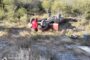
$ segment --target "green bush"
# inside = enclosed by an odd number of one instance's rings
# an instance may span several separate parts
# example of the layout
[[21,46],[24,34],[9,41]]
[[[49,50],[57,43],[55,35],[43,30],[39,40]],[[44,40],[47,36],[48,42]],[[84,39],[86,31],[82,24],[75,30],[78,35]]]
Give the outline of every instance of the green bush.
[[79,9],[72,9],[72,16],[79,16],[81,13]]
[[90,20],[90,11],[88,11],[85,16],[86,19],[89,20]]
[[46,10],[50,8],[51,6],[51,2],[48,0],[44,0],[42,3],[43,8],[47,9]]
[[4,13],[3,9],[0,9],[0,19],[3,19],[4,15]]
[[25,15],[27,11],[26,10],[26,9],[22,7],[21,9],[20,7],[16,13],[17,13],[17,16],[21,16],[20,17]]
[[15,1],[13,0],[2,0],[3,2],[3,4],[7,5],[10,4],[11,4]]
[[72,13],[72,7],[67,5],[64,7],[63,14],[66,16],[73,16],[71,15]]
[[2,2],[0,2],[0,19],[2,19],[6,17],[7,17],[8,21],[10,19],[8,18],[13,18],[13,16],[15,20],[16,19],[22,17],[27,14],[28,15],[37,13],[38,14],[42,12],[43,13],[45,13],[46,10],[46,13],[51,12],[55,14],[58,12],[60,12],[64,14],[62,15],[68,16],[72,16],[77,17],[78,16],[82,16],[87,19],[90,19],[90,13],[86,11],[90,11],[90,0],[45,0],[41,1],[37,0],[2,0]]
[[63,2],[59,1],[55,0],[57,1],[54,1],[51,8],[52,10],[52,12],[57,12],[58,10],[58,12],[63,10],[65,6]]

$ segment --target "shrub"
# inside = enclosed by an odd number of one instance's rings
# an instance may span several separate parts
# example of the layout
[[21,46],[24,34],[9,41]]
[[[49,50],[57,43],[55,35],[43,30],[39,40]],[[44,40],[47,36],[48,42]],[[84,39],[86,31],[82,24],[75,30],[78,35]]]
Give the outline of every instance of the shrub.
[[25,13],[26,15],[26,9],[24,8],[19,8],[17,12],[18,15],[20,16],[24,16]]
[[90,13],[88,14],[87,14],[85,18],[88,20],[90,20]]
[[88,11],[85,16],[86,19],[89,20],[90,20],[90,11]]
[[3,9],[0,9],[0,19],[3,19],[4,15],[4,13]]
[[10,4],[11,4],[15,1],[13,0],[2,0],[3,2],[3,4],[7,5]]

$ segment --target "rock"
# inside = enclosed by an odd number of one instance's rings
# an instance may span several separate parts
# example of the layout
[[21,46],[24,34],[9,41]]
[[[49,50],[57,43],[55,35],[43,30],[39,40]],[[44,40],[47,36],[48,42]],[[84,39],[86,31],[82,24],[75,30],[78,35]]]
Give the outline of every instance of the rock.
[[90,56],[90,47],[86,46],[77,46],[77,48],[78,48],[83,51],[81,52],[84,53],[86,55]]

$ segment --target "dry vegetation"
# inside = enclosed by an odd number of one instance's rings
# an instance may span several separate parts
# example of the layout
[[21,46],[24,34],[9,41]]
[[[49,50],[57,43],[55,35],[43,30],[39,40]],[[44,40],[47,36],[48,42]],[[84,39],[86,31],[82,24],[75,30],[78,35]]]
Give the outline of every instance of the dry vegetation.
[[[8,41],[10,43],[14,44],[16,46],[22,48],[20,47],[27,48],[32,46],[30,45],[40,45],[41,48],[41,45],[45,45],[46,47],[54,49],[58,50],[60,49],[62,53],[62,51],[66,51],[69,50],[65,48],[65,46],[72,45],[86,45],[84,46],[89,45],[90,47],[90,41],[85,41],[82,39],[73,40],[72,38],[72,40],[67,37],[69,37],[73,34],[79,35],[80,37],[81,38],[82,38],[84,33],[88,33],[90,36],[90,1],[88,0],[72,0],[72,4],[68,3],[69,0],[65,3],[66,0],[62,1],[64,0],[45,0],[45,1],[43,0],[42,2],[38,0],[39,1],[35,0],[16,0],[18,1],[14,0],[2,0],[2,1],[0,0],[0,14],[1,12],[0,17],[0,41],[2,46],[2,43],[3,45],[2,41]],[[49,31],[41,32],[43,31],[33,32],[31,31],[30,28],[27,27],[28,23],[26,22],[31,19],[29,18],[48,18],[48,13],[49,15],[48,11],[50,7],[50,13],[51,11],[53,16],[54,15],[58,12],[61,12],[63,16],[68,17],[74,17],[78,18],[79,16],[78,22],[71,22],[70,24],[76,28],[71,29],[67,28],[65,28],[68,24],[66,23],[62,29],[61,25],[60,31]],[[25,54],[24,50],[22,54],[22,51],[20,57]],[[32,17],[32,14],[36,15]],[[8,50],[10,48],[10,44],[9,46]],[[77,51],[76,54],[78,54]],[[8,49],[3,49],[6,50]],[[15,8],[16,6],[16,10]],[[0,48],[1,47],[2,47],[1,45]],[[1,54],[1,50],[0,53]],[[8,56],[8,53],[7,54]],[[1,59],[1,56],[0,57]]]
[[[79,30],[78,28],[80,25],[82,28],[84,23],[86,25],[83,26],[87,27],[89,27],[89,23],[85,22],[77,21],[79,22],[71,23],[73,26],[76,26],[76,30],[70,29],[65,30],[63,29],[59,31],[52,31],[40,32],[42,31],[35,32],[31,32],[31,30],[27,28],[26,29],[24,24],[24,27],[13,26],[17,28],[14,28],[10,26],[11,27],[7,26],[10,28],[1,29],[0,34],[0,41],[4,40],[7,41],[12,44],[12,45],[9,45],[9,49],[10,47],[9,51],[8,49],[3,49],[7,51],[4,51],[9,53],[4,53],[4,54],[3,58],[6,57],[10,58],[8,57],[12,56],[9,54],[12,54],[13,60],[15,57],[14,58],[15,54],[18,59],[20,56],[21,60],[25,60],[25,58],[27,58],[27,59],[28,60],[28,58],[30,58],[32,57],[27,54],[29,54],[30,53],[31,55],[30,51],[28,50],[29,48],[33,49],[33,53],[32,55],[36,54],[34,55],[36,56],[32,56],[33,58],[35,58],[40,59],[36,57],[39,56],[39,52],[43,53],[44,52],[46,52],[41,50],[38,52],[37,50],[40,48],[40,49],[43,48],[41,49],[45,48],[42,46],[44,46],[49,50],[50,50],[49,52],[53,54],[55,53],[53,51],[60,53],[71,52],[75,53],[75,54],[79,59],[80,60],[90,59],[89,58],[89,57],[85,55],[81,52],[82,51],[75,48],[73,50],[73,48],[69,50],[70,49],[66,48],[66,46],[73,45],[90,45],[90,43],[82,40],[83,39],[79,40],[72,40],[65,36],[64,35],[63,33],[65,33],[65,35],[69,36],[74,33],[76,33],[78,35],[82,36],[83,32],[83,31],[87,31],[87,30],[89,31],[87,28],[83,30],[84,29]],[[17,47],[14,48],[14,46],[12,49],[13,44]],[[82,59],[83,55],[85,57]],[[76,25],[77,23],[78,25],[78,26]],[[48,53],[47,57],[49,55]],[[48,58],[51,59],[51,57]],[[17,25],[16,22],[15,24]],[[33,48],[36,47],[35,49]],[[15,53],[11,53],[12,52],[13,52]],[[2,54],[3,56],[3,53],[1,53]],[[16,55],[19,54],[18,56]],[[28,56],[29,56],[29,57],[25,57]],[[54,55],[53,58],[55,57]],[[18,48],[19,46],[19,50]],[[26,56],[24,56],[25,54]],[[45,54],[44,56],[46,56]],[[52,56],[51,54],[50,56]]]
[[[27,23],[23,22],[18,23],[10,22],[4,22],[4,26],[3,26],[5,29],[5,31],[3,30],[0,31],[1,34],[0,35],[1,36],[9,34],[8,31],[9,29],[6,28],[12,28],[10,29],[14,28],[18,28],[21,29],[19,28],[23,29],[21,28],[27,29],[23,31],[19,31],[19,35],[22,36],[27,36],[28,34],[28,36],[40,34],[43,35],[47,34],[45,35],[59,35],[57,34],[61,35],[64,34],[68,36],[73,35],[71,34],[76,33],[78,35],[82,36],[84,32],[84,31],[88,31],[89,35],[90,33],[90,25],[89,20],[78,20],[78,22],[71,22],[71,25],[76,27],[73,29],[66,29],[66,30],[62,28],[60,29],[63,29],[57,32],[52,31],[54,32],[51,31],[47,32],[40,32],[42,31],[35,32],[31,32],[30,28],[26,27],[29,25]],[[43,16],[39,16],[37,17],[41,17]],[[44,14],[43,18],[45,16]],[[65,27],[67,25],[66,23]],[[36,16],[35,15],[35,17],[36,17]]]

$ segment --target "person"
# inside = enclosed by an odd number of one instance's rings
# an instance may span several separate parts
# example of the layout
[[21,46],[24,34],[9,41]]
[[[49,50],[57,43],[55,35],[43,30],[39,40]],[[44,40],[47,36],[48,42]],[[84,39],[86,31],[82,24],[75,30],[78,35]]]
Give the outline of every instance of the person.
[[37,20],[39,19],[35,18],[37,19],[32,19],[31,23],[32,25],[31,29],[32,27],[32,30],[37,31],[38,31],[38,24]]
[[31,19],[27,22],[29,22],[27,26],[29,27],[27,28],[32,28],[32,24],[31,24],[34,19],[34,18]]
[[58,23],[63,21],[63,18],[59,12],[56,16],[56,19]]
[[46,20],[42,20],[41,23],[41,27],[42,31],[46,31],[44,30],[48,29],[48,24]]

